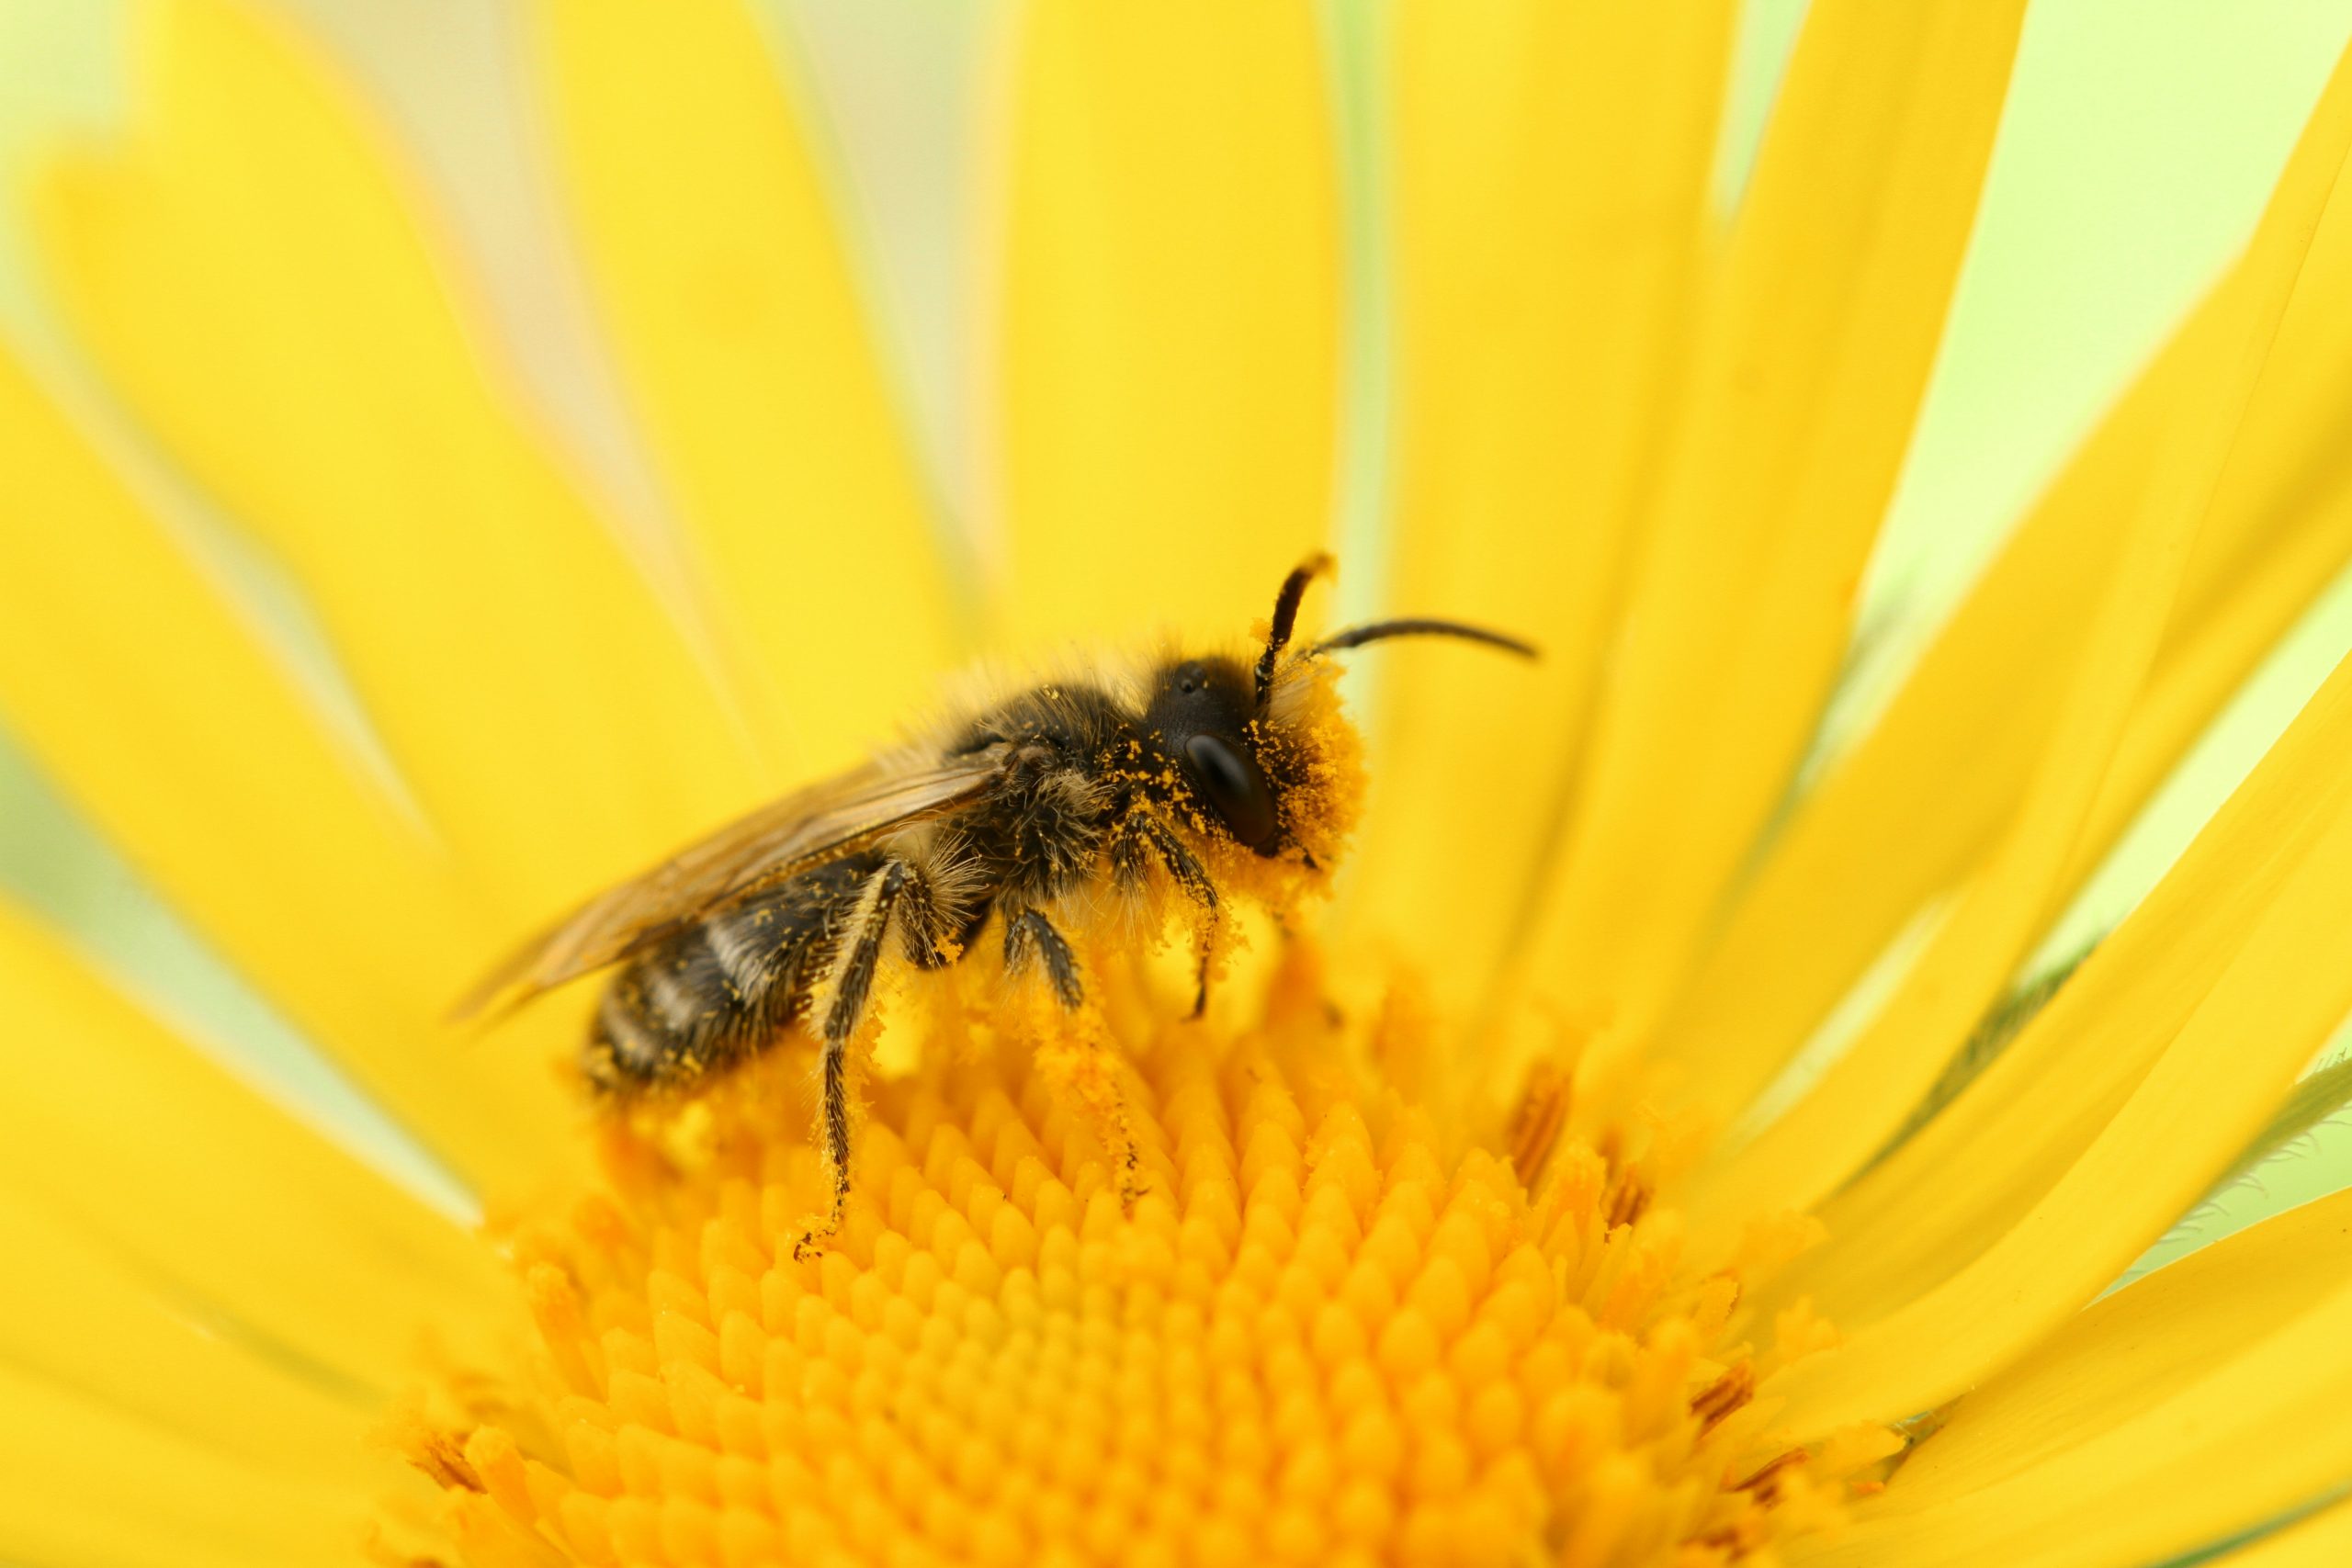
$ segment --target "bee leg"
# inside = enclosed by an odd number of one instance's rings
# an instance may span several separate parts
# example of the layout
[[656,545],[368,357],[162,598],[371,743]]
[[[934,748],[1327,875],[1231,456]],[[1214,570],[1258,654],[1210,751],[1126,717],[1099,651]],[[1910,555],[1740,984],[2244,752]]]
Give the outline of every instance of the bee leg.
[[1041,964],[1056,994],[1065,1008],[1074,1010],[1083,1005],[1084,994],[1073,954],[1066,940],[1043,914],[1032,908],[1010,912],[1004,923],[1004,963],[1008,973],[1019,974],[1034,960]]
[[1065,1090],[1092,1115],[1117,1164],[1122,1204],[1130,1210],[1144,1190],[1139,1151],[1135,1142],[1125,1102],[1108,1056],[1100,1021],[1084,1008],[1084,992],[1075,958],[1065,938],[1042,913],[1034,909],[1007,910],[1004,922],[1004,962],[1007,974],[1016,976],[1036,962],[1076,1029],[1077,1043],[1040,1053],[1040,1065],[1059,1090]]
[[1150,818],[1137,818],[1136,834],[1148,844],[1171,879],[1196,906],[1196,992],[1191,1016],[1197,1019],[1204,1013],[1219,899],[1216,887],[1203,864],[1165,824]]
[[829,1212],[821,1226],[810,1229],[793,1247],[796,1259],[815,1256],[842,1227],[851,1188],[851,1121],[847,1077],[847,1052],[864,1016],[894,909],[919,874],[906,862],[893,860],[873,874],[857,894],[834,971],[820,1029],[822,1054],[820,1129],[831,1190]]

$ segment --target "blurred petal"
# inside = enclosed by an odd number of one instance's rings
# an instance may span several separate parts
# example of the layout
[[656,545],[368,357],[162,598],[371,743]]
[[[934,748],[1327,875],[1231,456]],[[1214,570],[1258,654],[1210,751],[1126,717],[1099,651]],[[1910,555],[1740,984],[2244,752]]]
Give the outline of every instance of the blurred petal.
[[2198,396],[2182,400],[2143,496],[2132,536],[2104,590],[2053,730],[2018,818],[1889,1003],[1807,1097],[1753,1143],[1719,1166],[1706,1187],[1718,1212],[1732,1192],[1745,1212],[1811,1205],[1882,1148],[1925,1094],[2061,903],[2064,872],[2153,655],[2190,547],[2219,483],[2352,136],[2352,74],[2340,66],[2278,186],[2250,250],[2251,262],[2221,310],[2203,317],[2187,351]]
[[1399,614],[1442,614],[1515,631],[1542,644],[1539,666],[1500,666],[1486,652],[1419,648],[1383,666],[1376,803],[1353,864],[1368,925],[1411,937],[1410,951],[1440,987],[1464,993],[1483,986],[1526,913],[1614,622],[1623,546],[1654,479],[1706,221],[1705,197],[1736,5],[1719,0],[1627,9],[1527,4],[1471,6],[1438,0],[1402,6],[1396,25],[1394,163],[1402,402],[1397,416],[1397,531],[1386,598]]
[[[0,1556],[23,1564],[107,1563],[112,1568],[300,1568],[350,1559],[370,1497],[360,1486],[334,1487],[256,1467],[246,1456],[220,1450],[205,1433],[177,1430],[93,1400],[85,1389],[52,1383],[11,1365],[0,1369]],[[359,1436],[357,1425],[348,1424],[323,1438],[348,1445]]]
[[356,761],[333,744],[294,687],[209,582],[17,366],[0,353],[0,466],[9,474],[17,520],[9,525],[9,570],[0,574],[0,713],[78,803],[217,948],[425,1143],[470,1178],[501,1185],[544,1178],[564,1138],[543,1043],[458,1051],[434,1022],[486,957],[495,933],[477,901],[460,893],[439,851],[394,809]]
[[1889,999],[1804,1099],[1749,1144],[1719,1163],[1694,1201],[1723,1215],[1811,1206],[1883,1146],[1926,1094],[2059,907],[2060,880],[2152,660],[2200,512],[2210,470],[2170,487],[2171,505],[2151,504],[2104,592],[2078,662],[2066,675],[2064,703],[2023,808]]
[[[1792,1423],[1815,1431],[1860,1416],[1923,1408],[1983,1379],[2095,1293],[2195,1200],[2257,1128],[2352,1002],[2352,964],[2335,948],[2352,922],[2352,815],[2338,810],[2272,901],[2248,924],[2243,948],[2120,1110],[2018,1224],[1949,1281],[1860,1333],[1833,1360],[1797,1366],[1785,1381]],[[2202,410],[2190,410],[2151,479],[2141,526],[2162,536],[2203,512],[2352,138],[2352,53],[2339,63],[2263,216],[2241,287],[2198,340],[2198,355],[2211,354]],[[1871,1089],[1851,1077],[1827,1089],[1847,1103],[1852,1121],[1810,1123],[1865,1156],[1895,1130]],[[1770,1184],[1747,1197],[1751,1210],[1795,1190],[1781,1169],[1758,1167]],[[1888,1071],[1908,1071],[1906,1058],[1879,1052]],[[1793,1148],[1789,1158],[1809,1160],[1811,1176],[1827,1166]],[[2025,1106],[2018,1122],[2030,1128],[2035,1108]]]
[[[0,1362],[124,1417],[199,1439],[228,1458],[284,1481],[329,1485],[363,1475],[368,1468],[357,1446],[369,1416],[369,1387],[322,1378],[315,1369],[220,1334],[86,1230],[78,1229],[46,1200],[28,1200],[12,1187],[0,1190],[0,1244],[7,1247],[14,1279],[36,1285],[0,1295]],[[14,1405],[0,1405],[0,1433],[20,1437],[27,1419]]]
[[1842,0],[1812,7],[1700,327],[1683,419],[1668,453],[1656,515],[1633,567],[1625,626],[1557,887],[1532,955],[1548,986],[1576,1005],[1606,1008],[1620,1048],[1644,1032],[1704,922],[1788,784],[1839,665],[1858,581],[1905,446],[1968,235],[2007,84],[2022,7],[2018,0],[1951,0],[1901,6]]
[[[232,1081],[101,983],[34,927],[0,907],[0,993],[10,999],[14,1053],[8,1095],[0,1101],[0,1191],[23,1194],[39,1220],[120,1270],[176,1317],[347,1393],[381,1398],[399,1376],[422,1325],[435,1322],[473,1339],[500,1295],[494,1263],[473,1237],[389,1185]],[[14,1334],[38,1327],[40,1303],[25,1303],[0,1325]],[[141,1391],[125,1386],[117,1396],[135,1404]]]
[[2278,1218],[2155,1274],[2083,1314],[2014,1369],[1972,1394],[1899,1470],[1884,1494],[1860,1506],[1856,1525],[1834,1543],[1791,1551],[1792,1562],[1808,1564],[2134,1564],[2165,1560],[2262,1523],[2336,1485],[2352,1468],[2352,1427],[2340,1414],[2352,1391],[2352,1286],[2346,1285],[2352,1201],[2341,1197]]
[[1905,1465],[1893,1504],[1940,1491],[1956,1494],[2013,1477],[2151,1410],[2233,1350],[2267,1340],[2323,1303],[2352,1274],[2352,1191],[2298,1208],[2219,1242],[2109,1296],[2075,1317],[2013,1368],[1973,1393]]
[[[2018,1223],[1947,1282],[1859,1332],[1836,1356],[1794,1367],[1779,1389],[1792,1402],[1783,1417],[1801,1431],[1819,1432],[1864,1415],[1923,1409],[1967,1388],[2015,1358],[2112,1280],[2202,1193],[2267,1118],[2304,1065],[2352,1007],[2352,960],[2344,934],[2352,929],[2352,811],[2338,810],[2323,837],[2246,932],[2243,948],[2122,1107]],[[2039,1111],[2030,1103],[2017,1109],[2018,1125],[2031,1128]]]
[[2352,1559],[2352,1500],[2335,1502],[2317,1513],[2228,1555],[2229,1568],[2334,1568]]
[[2122,1105],[2251,940],[2253,931],[2352,797],[2342,759],[2352,750],[2352,663],[2340,668],[2156,887],[1987,1069],[1911,1140],[1831,1200],[1824,1212],[1834,1240],[1819,1258],[1804,1260],[1775,1288],[1781,1294],[1809,1293],[1832,1320],[1851,1327],[1868,1322],[1927,1290],[1988,1248],[2052,1188]]
[[728,635],[757,661],[754,693],[775,705],[775,725],[794,741],[789,766],[801,773],[851,761],[931,690],[937,670],[960,653],[969,609],[954,602],[913,454],[881,368],[819,170],[751,9],[738,0],[691,0],[656,7],[608,0],[558,0],[538,6],[554,117],[589,264],[641,417],[703,562]]
[[1003,278],[992,344],[1001,403],[1001,523],[1009,547],[1009,633],[1020,642],[1169,626],[1238,631],[1267,608],[1282,574],[1326,537],[1332,486],[1339,353],[1337,198],[1329,105],[1313,6],[1303,0],[1206,0],[1182,6],[1105,6],[1090,0],[1038,0],[1020,16],[1001,217]]
[[121,391],[193,473],[280,553],[312,596],[373,717],[434,821],[515,920],[537,919],[744,804],[751,784],[737,730],[647,587],[484,373],[393,171],[338,87],[290,42],[246,14],[209,0],[160,0],[144,13],[142,120],[122,143],[55,167],[43,190],[41,231],[73,318]]
[[[2051,674],[2078,666],[2091,617],[2129,540],[2139,497],[2176,401],[2195,368],[2178,340],[2095,434],[1986,572],[1877,724],[1799,800],[1711,952],[1681,993],[1682,1007],[1659,1026],[1663,1048],[1705,1070],[1694,1074],[1694,1091],[1721,1115],[1729,1116],[1762,1089],[1909,918],[1983,857],[2013,814],[2053,735],[2065,687]],[[1935,810],[1910,808],[1932,797]]]
[[[1764,1086],[1906,919],[1960,876],[2009,819],[2053,733],[2063,685],[2050,676],[2077,660],[2093,604],[2112,574],[2172,412],[2195,385],[2191,339],[2228,301],[2218,290],[2123,398],[2033,510],[1949,624],[1881,721],[1803,797],[1660,1033],[1661,1048],[1689,1067],[1695,1092],[1717,1114],[1729,1116]],[[2352,555],[2352,451],[2341,438],[2342,410],[2352,405],[2352,201],[2331,200],[2177,592],[2163,646],[2060,881],[2070,892],[2288,626]]]

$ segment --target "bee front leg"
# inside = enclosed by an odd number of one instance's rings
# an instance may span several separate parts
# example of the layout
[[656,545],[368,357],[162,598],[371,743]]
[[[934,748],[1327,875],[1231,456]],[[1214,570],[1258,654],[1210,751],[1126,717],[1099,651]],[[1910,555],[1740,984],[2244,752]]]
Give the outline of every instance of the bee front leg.
[[1214,953],[1213,942],[1219,904],[1216,889],[1205,868],[1171,829],[1156,818],[1139,816],[1135,820],[1134,833],[1144,844],[1148,844],[1171,879],[1196,907],[1196,992],[1191,1016],[1197,1019],[1204,1013],[1209,976]]
[[1070,1039],[1040,1050],[1037,1062],[1054,1089],[1088,1111],[1118,1166],[1122,1205],[1130,1210],[1144,1190],[1140,1156],[1102,1019],[1085,1005],[1085,993],[1076,961],[1068,942],[1045,915],[1034,909],[1007,910],[1004,920],[1004,964],[1008,975],[1017,976],[1034,963],[1042,969],[1070,1026]]
[[824,995],[819,1029],[822,1053],[820,1132],[831,1190],[829,1213],[820,1225],[811,1227],[793,1247],[797,1260],[814,1256],[842,1228],[851,1187],[851,1120],[847,1077],[848,1049],[863,1020],[895,908],[921,876],[906,861],[891,861],[867,879],[855,897]]

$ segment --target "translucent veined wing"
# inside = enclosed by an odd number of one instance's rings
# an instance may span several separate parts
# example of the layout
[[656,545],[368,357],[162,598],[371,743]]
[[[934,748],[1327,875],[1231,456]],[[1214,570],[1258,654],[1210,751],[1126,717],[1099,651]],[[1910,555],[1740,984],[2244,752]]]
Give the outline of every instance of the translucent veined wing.
[[510,1009],[569,980],[624,960],[702,917],[809,867],[853,853],[891,831],[950,814],[985,792],[1003,771],[1012,748],[999,743],[976,752],[910,767],[876,761],[778,798],[728,825],[644,874],[605,890],[523,945],[490,973],[451,1012],[453,1021],[472,1017],[503,996]]

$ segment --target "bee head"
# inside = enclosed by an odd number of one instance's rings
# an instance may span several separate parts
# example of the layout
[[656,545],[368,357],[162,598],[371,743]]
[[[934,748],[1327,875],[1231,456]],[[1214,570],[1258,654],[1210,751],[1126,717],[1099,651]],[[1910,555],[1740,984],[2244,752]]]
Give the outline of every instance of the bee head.
[[1145,721],[1202,812],[1218,823],[1236,842],[1263,857],[1280,853],[1284,842],[1279,786],[1261,756],[1267,734],[1258,716],[1250,671],[1235,659],[1216,656],[1184,658],[1157,670]]
[[1343,838],[1361,793],[1357,739],[1332,688],[1333,655],[1376,640],[1407,636],[1440,636],[1479,642],[1532,659],[1535,649],[1516,637],[1455,622],[1420,618],[1370,623],[1333,634],[1293,652],[1290,647],[1303,597],[1314,580],[1332,569],[1331,558],[1319,552],[1288,574],[1278,592],[1265,640],[1252,667],[1224,656],[1186,657],[1170,661],[1156,671],[1146,720],[1197,805],[1238,845],[1269,860],[1294,849],[1310,869]]

